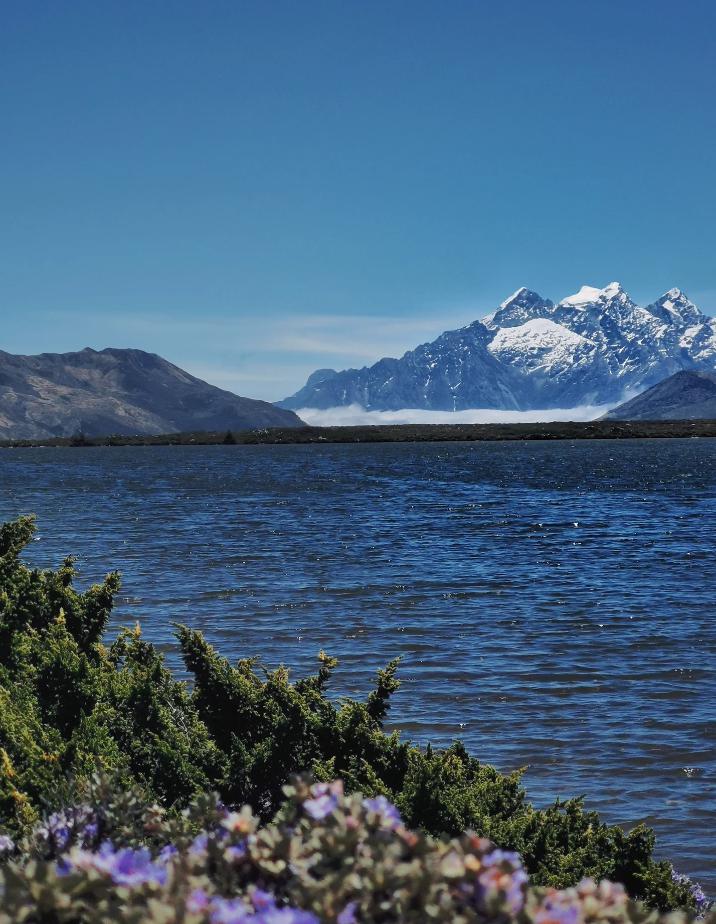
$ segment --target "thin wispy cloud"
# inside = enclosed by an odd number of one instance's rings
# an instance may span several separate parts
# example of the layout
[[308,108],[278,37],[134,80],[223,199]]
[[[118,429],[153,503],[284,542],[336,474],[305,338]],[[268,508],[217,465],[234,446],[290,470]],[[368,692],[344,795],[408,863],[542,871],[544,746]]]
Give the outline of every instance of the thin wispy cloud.
[[197,311],[196,317],[175,317],[169,314],[145,312],[93,318],[85,312],[49,311],[44,314],[46,332],[56,350],[71,350],[89,346],[99,349],[106,346],[134,347],[158,353],[196,376],[220,387],[243,395],[274,401],[296,392],[316,368],[327,367],[339,369],[369,365],[386,356],[400,356],[420,343],[433,339],[446,329],[460,327],[484,313],[477,309],[471,310],[462,304],[454,312],[445,310],[407,317],[395,315],[322,314],[314,312],[291,314],[247,312],[229,318]]

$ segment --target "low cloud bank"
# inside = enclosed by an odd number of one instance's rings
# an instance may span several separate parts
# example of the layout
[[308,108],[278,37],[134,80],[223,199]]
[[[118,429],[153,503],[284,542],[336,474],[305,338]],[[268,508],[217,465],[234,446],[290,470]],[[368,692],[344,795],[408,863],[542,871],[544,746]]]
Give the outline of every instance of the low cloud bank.
[[468,409],[454,412],[417,409],[408,408],[394,411],[368,411],[357,404],[346,406],[339,406],[326,409],[302,408],[295,413],[309,425],[320,426],[405,424],[460,424],[483,423],[523,423],[577,421],[588,421],[597,419],[607,412],[613,405],[588,406],[522,411],[491,409]]

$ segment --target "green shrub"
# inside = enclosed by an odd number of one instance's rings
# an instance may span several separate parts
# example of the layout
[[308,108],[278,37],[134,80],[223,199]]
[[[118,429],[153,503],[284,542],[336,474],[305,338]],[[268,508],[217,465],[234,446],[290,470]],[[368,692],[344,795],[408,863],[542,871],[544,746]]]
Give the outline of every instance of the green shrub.
[[279,817],[264,827],[248,808],[233,813],[212,796],[202,796],[181,815],[171,818],[134,791],[116,791],[105,778],[97,777],[84,786],[86,801],[42,821],[18,847],[0,844],[10,861],[0,865],[0,924],[23,921],[33,924],[104,924],[108,921],[149,924],[378,924],[441,924],[643,924],[687,924],[684,913],[663,919],[629,900],[623,886],[586,880],[568,891],[532,886],[518,856],[472,834],[436,840],[406,827],[396,808],[383,797],[344,796],[341,783],[310,785],[300,779],[287,788]]
[[108,648],[101,641],[119,584],[116,573],[83,593],[73,589],[74,563],[68,558],[57,571],[30,569],[18,557],[33,535],[34,522],[28,517],[0,527],[0,824],[17,835],[33,822],[42,808],[56,806],[68,778],[81,785],[97,767],[112,771],[125,786],[140,785],[149,797],[168,809],[184,806],[198,793],[215,790],[230,804],[251,804],[261,820],[268,821],[283,803],[285,783],[293,773],[310,772],[320,781],[342,778],[347,790],[385,796],[394,801],[408,824],[434,835],[456,836],[467,829],[521,854],[535,885],[566,888],[586,877],[624,882],[630,894],[662,910],[694,906],[688,886],[673,878],[670,864],[653,860],[654,835],[641,826],[630,832],[605,824],[576,799],[538,811],[528,802],[518,774],[504,775],[470,756],[459,742],[446,750],[423,750],[382,730],[392,694],[397,688],[397,659],[377,674],[376,686],[364,702],[327,696],[336,661],[321,652],[317,674],[293,683],[286,668],[263,672],[256,658],[229,664],[196,632],[179,626],[177,634],[184,663],[193,677],[193,688],[173,678],[160,653],[135,630],[124,630]]

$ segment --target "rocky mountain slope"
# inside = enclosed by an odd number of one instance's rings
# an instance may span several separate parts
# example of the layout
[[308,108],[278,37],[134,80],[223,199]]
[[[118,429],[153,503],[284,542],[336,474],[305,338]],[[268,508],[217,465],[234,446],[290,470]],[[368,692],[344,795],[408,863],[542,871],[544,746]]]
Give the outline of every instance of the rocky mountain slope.
[[682,369],[716,370],[716,321],[705,316],[679,289],[671,289],[648,307],[638,306],[617,282],[600,289],[586,286],[557,304],[521,287],[494,312],[457,331],[450,331],[397,359],[382,359],[373,366],[339,372],[323,369],[313,374],[301,390],[278,404],[284,408],[320,408],[356,404],[370,410],[499,408],[521,410],[616,403]]
[[108,349],[97,351],[88,348],[79,352],[22,356],[0,352],[0,439],[36,439],[51,436],[70,436],[81,431],[87,435],[128,434],[153,434],[186,431],[227,429],[240,430],[261,427],[296,427],[304,425],[293,412],[280,409],[269,403],[240,397],[206,383],[156,355],[133,349]]
[[707,372],[682,371],[653,386],[635,398],[613,409],[606,414],[604,419],[635,420],[682,420],[705,419],[716,420],[716,374]]

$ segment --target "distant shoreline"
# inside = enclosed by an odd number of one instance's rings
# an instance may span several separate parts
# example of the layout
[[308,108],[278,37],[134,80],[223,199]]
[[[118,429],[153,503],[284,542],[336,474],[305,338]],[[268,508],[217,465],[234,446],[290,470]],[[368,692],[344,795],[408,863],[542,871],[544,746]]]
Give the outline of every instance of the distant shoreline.
[[350,443],[551,440],[642,439],[716,437],[716,420],[670,421],[607,421],[501,424],[412,424],[365,426],[346,426],[258,429],[247,431],[194,432],[151,436],[114,436],[92,437],[80,435],[67,438],[52,438],[36,440],[1,440],[0,448],[27,448],[58,447],[86,448],[97,447],[195,445],[289,445]]

